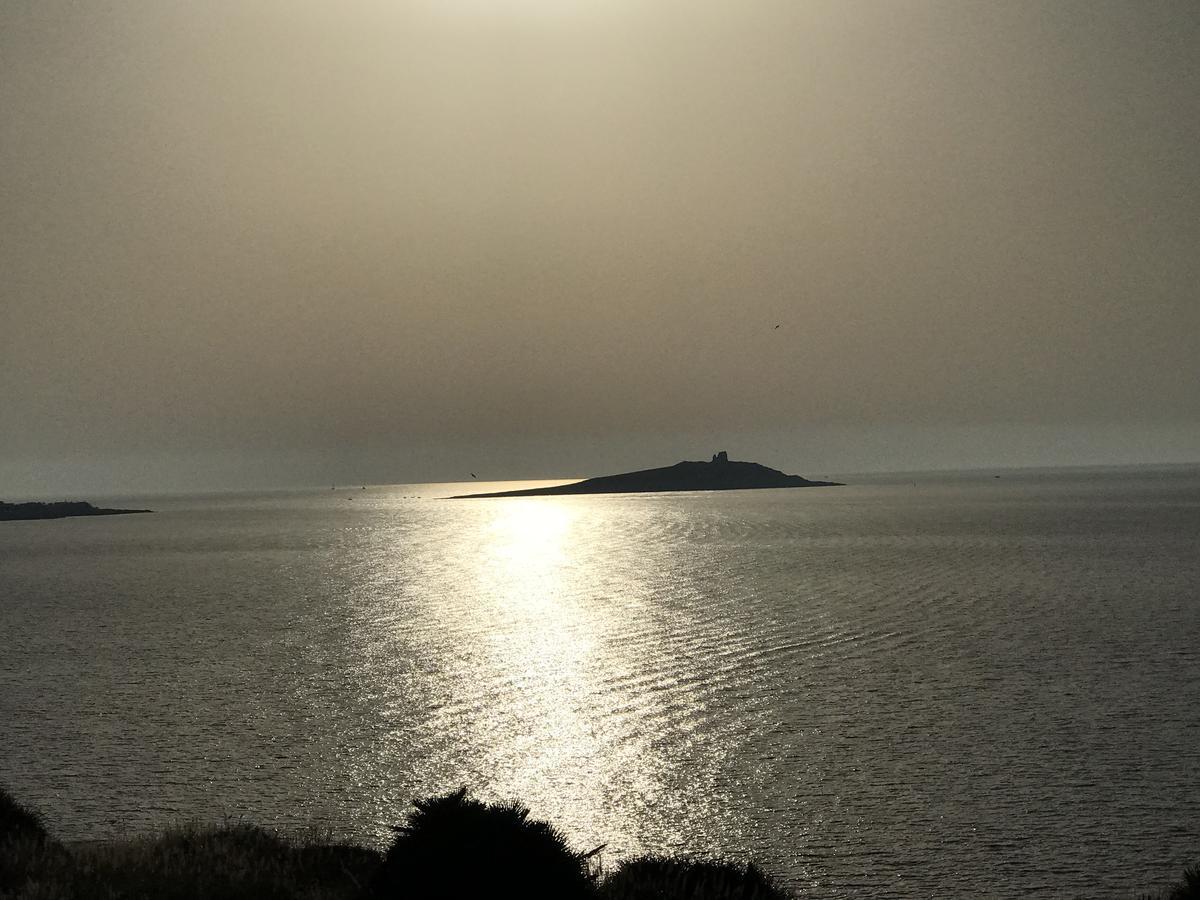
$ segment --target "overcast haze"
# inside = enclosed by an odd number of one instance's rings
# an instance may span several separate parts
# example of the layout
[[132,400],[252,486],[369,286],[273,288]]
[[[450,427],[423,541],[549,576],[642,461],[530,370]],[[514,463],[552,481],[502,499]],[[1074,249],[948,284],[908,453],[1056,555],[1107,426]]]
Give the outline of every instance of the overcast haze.
[[1200,4],[1183,2],[621,2],[617,0],[451,0],[396,2],[6,0],[0,21],[0,495],[295,484],[587,475],[705,456],[718,449],[810,476],[869,469],[1200,460]]

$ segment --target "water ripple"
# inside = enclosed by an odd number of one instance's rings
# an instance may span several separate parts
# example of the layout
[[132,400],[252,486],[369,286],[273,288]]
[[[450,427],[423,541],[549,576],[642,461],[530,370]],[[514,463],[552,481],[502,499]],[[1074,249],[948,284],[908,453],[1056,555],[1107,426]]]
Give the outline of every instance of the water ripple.
[[280,825],[327,823],[351,836],[384,839],[411,797],[468,784],[487,798],[519,797],[586,846],[608,842],[609,863],[632,852],[681,850],[757,856],[804,896],[1127,897],[1175,875],[1200,843],[1196,824],[1200,614],[1194,596],[1200,577],[1200,479],[1188,469],[1171,482],[1134,478],[889,487],[712,495],[435,501],[430,489],[371,489],[351,505],[324,494],[162,502],[155,517],[50,523],[0,531],[0,628],[9,651],[0,657],[0,778],[41,807],[65,837],[92,838],[187,817],[233,813]]

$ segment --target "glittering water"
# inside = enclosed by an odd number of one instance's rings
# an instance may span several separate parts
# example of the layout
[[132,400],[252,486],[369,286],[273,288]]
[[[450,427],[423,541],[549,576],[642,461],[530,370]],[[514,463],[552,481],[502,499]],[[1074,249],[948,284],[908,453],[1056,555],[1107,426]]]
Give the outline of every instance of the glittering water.
[[563,827],[582,849],[608,842],[607,863],[642,850],[753,855],[805,897],[1128,897],[1168,880],[1200,855],[1200,469],[1191,468],[904,479],[813,490],[447,501],[457,485],[148,500],[156,515],[0,524],[0,781],[43,810],[57,834],[78,840],[230,813],[270,825],[329,824],[346,835],[383,842],[410,798],[467,785],[484,798],[518,798]]

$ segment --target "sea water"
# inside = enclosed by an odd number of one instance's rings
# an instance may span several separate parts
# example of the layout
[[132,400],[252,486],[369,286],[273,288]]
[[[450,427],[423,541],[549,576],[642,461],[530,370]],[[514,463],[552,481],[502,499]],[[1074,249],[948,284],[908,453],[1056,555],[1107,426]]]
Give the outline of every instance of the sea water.
[[0,783],[44,813],[53,832],[68,840],[97,839],[229,815],[284,828],[315,825],[382,847],[414,798],[467,786],[481,799],[518,799],[563,829],[581,851],[605,844],[604,865],[644,852],[752,857],[802,897],[1127,897],[1174,880],[1200,849],[1200,467],[854,478],[846,488],[448,501],[463,485],[394,486],[251,495],[122,499],[155,514],[0,524]]

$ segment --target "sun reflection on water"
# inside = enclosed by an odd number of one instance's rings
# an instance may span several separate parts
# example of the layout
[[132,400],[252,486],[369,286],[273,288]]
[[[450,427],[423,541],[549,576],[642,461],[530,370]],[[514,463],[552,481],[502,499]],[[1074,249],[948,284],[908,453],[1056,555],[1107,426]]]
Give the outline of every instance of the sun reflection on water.
[[524,502],[517,500],[498,503],[486,530],[494,577],[501,582],[526,588],[520,592],[532,601],[540,595],[545,600],[545,588],[556,586],[562,568],[567,562],[567,549],[576,513],[567,503]]
[[507,696],[495,698],[495,706],[484,720],[475,722],[478,734],[498,770],[489,776],[503,778],[506,789],[518,796],[543,795],[547,783],[585,766],[594,749],[594,723],[590,721],[588,698],[594,687],[590,682],[594,646],[592,615],[581,607],[571,583],[577,576],[570,548],[576,536],[578,512],[570,503],[511,501],[497,505],[487,529],[487,551],[479,557],[478,576],[487,591],[481,599],[482,612],[491,624],[483,635],[481,664],[495,675],[501,673],[509,686]]
[[610,861],[633,852],[687,850],[699,833],[724,817],[712,779],[730,738],[708,730],[712,689],[699,674],[724,636],[709,619],[697,620],[680,579],[684,563],[645,544],[644,506],[584,497],[473,500],[435,508],[441,523],[426,539],[439,553],[416,560],[417,572],[437,571],[437,579],[408,580],[414,560],[396,552],[381,579],[396,586],[382,656],[364,666],[365,683],[387,683],[388,706],[397,717],[377,760],[412,759],[398,775],[416,795],[467,787],[484,800],[518,800],[563,829],[577,846],[607,844]]

